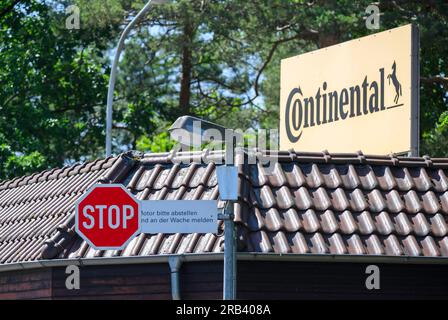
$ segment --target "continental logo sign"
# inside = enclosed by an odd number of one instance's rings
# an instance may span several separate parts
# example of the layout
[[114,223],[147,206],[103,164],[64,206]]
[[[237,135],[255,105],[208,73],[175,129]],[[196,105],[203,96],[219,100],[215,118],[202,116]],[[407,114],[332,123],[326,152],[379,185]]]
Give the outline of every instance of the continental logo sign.
[[344,88],[340,91],[327,92],[328,85],[325,81],[314,96],[304,98],[300,87],[292,89],[289,95],[286,103],[285,118],[285,125],[288,138],[291,142],[297,142],[300,138],[303,132],[303,128],[317,126],[332,122],[365,115],[389,109],[403,106],[403,104],[398,104],[399,99],[402,94],[402,87],[396,76],[396,63],[394,62],[392,66],[392,73],[387,76],[389,80],[389,86],[391,78],[395,89],[394,105],[389,106],[385,106],[385,81],[384,68],[379,69],[378,80],[370,82],[367,75],[361,84],[352,86],[348,88]]
[[320,151],[326,149],[332,152],[354,152],[361,149],[364,153],[380,154],[401,153],[407,152],[418,153],[418,86],[418,35],[415,27],[409,25],[284,60],[281,66],[281,94],[280,145],[281,149],[294,149],[300,151]]

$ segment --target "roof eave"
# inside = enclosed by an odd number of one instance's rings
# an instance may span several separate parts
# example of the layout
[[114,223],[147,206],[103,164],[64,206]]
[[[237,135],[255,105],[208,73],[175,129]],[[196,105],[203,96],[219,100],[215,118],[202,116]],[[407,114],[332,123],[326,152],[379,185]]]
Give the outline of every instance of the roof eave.
[[[117,265],[130,264],[144,264],[169,263],[169,258],[175,256],[180,257],[183,262],[223,261],[223,253],[204,253],[202,254],[182,254],[178,255],[174,254],[147,256],[117,257],[83,258],[40,260],[27,262],[13,263],[0,265],[0,272],[4,272],[42,268],[63,267],[70,265],[85,266]],[[448,264],[448,257],[397,256],[359,255],[352,255],[346,254],[342,255],[322,254],[289,254],[267,253],[238,253],[236,258],[240,261],[267,261],[290,262],[321,262],[328,263],[332,262],[341,263],[373,263],[380,264],[384,263],[391,264],[415,264],[419,265],[436,264]]]

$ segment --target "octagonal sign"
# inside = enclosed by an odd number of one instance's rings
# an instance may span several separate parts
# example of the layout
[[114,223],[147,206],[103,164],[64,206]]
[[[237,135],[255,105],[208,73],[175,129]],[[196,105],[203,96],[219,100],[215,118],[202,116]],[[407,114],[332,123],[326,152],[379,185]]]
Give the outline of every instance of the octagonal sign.
[[140,232],[140,207],[139,203],[127,189],[121,184],[94,185],[84,196],[83,196],[75,203],[76,211],[75,215],[76,225],[76,232],[92,247],[99,250],[105,250],[112,249],[116,250],[123,249],[130,240]]

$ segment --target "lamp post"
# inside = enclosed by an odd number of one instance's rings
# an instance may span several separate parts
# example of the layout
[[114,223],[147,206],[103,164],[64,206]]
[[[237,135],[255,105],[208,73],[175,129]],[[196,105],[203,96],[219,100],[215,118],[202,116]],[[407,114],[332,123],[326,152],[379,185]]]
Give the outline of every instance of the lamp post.
[[145,5],[125,28],[123,32],[120,37],[115,54],[111,69],[108,90],[107,99],[106,122],[106,157],[109,157],[111,154],[111,145],[112,123],[112,115],[113,111],[112,107],[113,103],[113,96],[116,78],[117,67],[121,53],[124,47],[124,43],[127,36],[131,30],[137,23],[149,10],[151,4],[160,4],[167,3],[171,0],[149,0],[146,5]]
[[242,139],[242,136],[234,131],[213,123],[197,118],[189,116],[184,116],[177,119],[173,124],[169,130],[172,138],[182,144],[189,146],[199,146],[204,142],[216,141],[217,142],[225,142],[225,166],[217,167],[218,184],[221,200],[226,201],[224,208],[223,213],[218,216],[219,220],[224,220],[224,264],[223,287],[223,300],[236,300],[236,240],[234,220],[234,203],[237,198],[237,168],[233,165],[234,151],[238,140]]

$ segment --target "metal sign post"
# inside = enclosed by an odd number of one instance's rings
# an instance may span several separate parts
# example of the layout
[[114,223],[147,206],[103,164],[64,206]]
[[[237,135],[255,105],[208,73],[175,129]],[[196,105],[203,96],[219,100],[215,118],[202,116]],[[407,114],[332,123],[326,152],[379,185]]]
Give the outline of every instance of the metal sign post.
[[233,201],[228,201],[227,204],[224,215],[225,232],[224,251],[224,275],[223,298],[225,300],[236,300],[236,256],[235,243],[236,245],[234,218]]
[[177,119],[169,129],[172,138],[177,141],[188,146],[200,146],[202,142],[211,142],[210,135],[205,134],[207,130],[212,130],[219,133],[220,139],[215,134],[213,142],[225,142],[225,165],[216,167],[216,172],[220,197],[221,200],[226,202],[223,213],[218,215],[218,219],[224,220],[224,265],[223,288],[223,299],[228,300],[232,300],[236,299],[236,236],[234,220],[234,203],[238,198],[238,171],[234,165],[234,151],[237,144],[242,141],[243,137],[240,133],[210,122],[190,116],[184,116]]
[[223,300],[235,300],[236,298],[236,244],[236,236],[234,220],[234,201],[237,200],[237,188],[238,172],[236,167],[232,165],[233,163],[233,143],[226,143],[226,165],[217,168],[218,185],[221,199],[226,201],[223,214],[219,216],[219,219],[224,220],[224,266],[223,289]]

